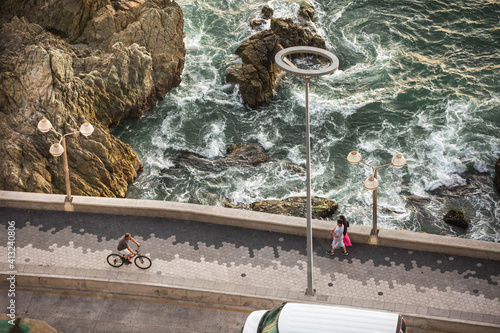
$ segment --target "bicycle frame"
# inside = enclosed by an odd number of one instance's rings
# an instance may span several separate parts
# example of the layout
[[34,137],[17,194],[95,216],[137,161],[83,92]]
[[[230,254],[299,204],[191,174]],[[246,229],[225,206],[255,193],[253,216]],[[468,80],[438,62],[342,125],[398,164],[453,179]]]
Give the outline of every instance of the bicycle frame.
[[[139,254],[139,247],[137,247],[136,254],[132,253],[128,259],[121,253],[113,253],[108,256],[106,260],[108,264],[114,267],[120,267],[126,263],[128,264],[134,262],[137,267],[141,269],[147,269],[152,265],[151,259],[146,256]],[[120,263],[116,262],[117,258],[120,258]],[[131,260],[134,259],[136,260]]]
[[139,255],[139,250],[140,246],[138,246],[135,252],[136,252],[136,254],[132,253],[131,254],[129,258],[130,259],[125,258],[125,256],[124,255],[120,253],[121,257],[125,260],[129,260],[130,261],[135,257],[139,256],[140,254]]

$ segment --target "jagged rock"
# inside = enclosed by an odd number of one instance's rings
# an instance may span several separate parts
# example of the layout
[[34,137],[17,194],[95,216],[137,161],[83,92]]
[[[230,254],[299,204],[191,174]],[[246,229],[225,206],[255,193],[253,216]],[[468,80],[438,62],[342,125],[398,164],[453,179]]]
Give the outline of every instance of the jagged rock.
[[233,65],[229,67],[226,72],[226,81],[235,84],[239,84],[241,96],[248,105],[252,107],[265,104],[271,101],[277,75],[281,72],[274,60],[276,53],[283,49],[279,44],[277,36],[270,31],[266,30],[255,35],[245,42],[236,50],[236,54],[240,56],[244,64]]
[[255,19],[250,22],[250,27],[252,28],[256,28],[261,26],[265,24],[266,22],[265,20],[259,19]]
[[272,17],[274,13],[273,9],[266,5],[262,8],[260,15],[262,18],[267,20],[272,18]]
[[226,151],[226,158],[230,159],[233,162],[243,163],[255,166],[269,161],[270,158],[265,151],[261,144],[255,143],[238,143],[228,147]]
[[[60,160],[51,156],[48,151],[51,144],[59,140],[53,133],[43,134],[36,129],[38,121],[46,116],[58,132],[67,133],[76,131],[81,123],[87,120],[93,123],[96,130],[89,138],[67,137],[68,157],[73,195],[125,196],[127,187],[136,177],[142,166],[137,156],[130,147],[109,134],[107,117],[114,117],[107,108],[121,105],[114,93],[104,87],[113,87],[113,82],[118,82],[116,77],[93,74],[75,76],[72,66],[75,55],[71,46],[34,24],[29,24],[23,19],[14,18],[11,23],[3,24],[0,39],[6,47],[0,57],[1,69],[0,77],[4,84],[0,88],[0,112],[5,114],[5,119],[0,125],[0,152],[5,156],[0,167],[0,189],[52,193],[65,193],[63,166]],[[107,60],[109,72],[121,70],[120,75],[125,75],[142,61],[150,62],[149,55],[136,46],[121,50]],[[137,82],[136,92],[153,90],[152,80],[145,80],[141,83]],[[127,80],[121,78],[121,84],[129,84]]]
[[227,148],[225,156],[211,159],[205,157],[191,152],[180,152],[172,156],[171,159],[174,165],[169,168],[164,168],[161,172],[164,177],[162,177],[167,186],[175,186],[174,178],[187,178],[192,170],[196,170],[196,172],[204,172],[217,173],[225,170],[231,167],[251,167],[270,162],[277,162],[282,167],[291,173],[305,173],[305,168],[287,161],[276,160],[272,160],[263,147],[258,143],[238,143],[232,145]]
[[271,31],[278,36],[281,45],[284,48],[295,46],[311,46],[326,49],[326,45],[324,39],[311,29],[311,25],[305,25],[302,23],[294,23],[292,19],[274,18],[271,21]]
[[[226,198],[224,198],[223,206],[227,208],[241,208],[240,206],[232,204],[230,200]],[[248,209],[247,207],[246,209]]]
[[407,195],[406,198],[407,206],[418,210],[421,209],[427,205],[429,205],[435,199],[431,197],[422,197],[414,195]]
[[455,209],[452,209],[447,212],[443,218],[443,219],[446,223],[465,229],[469,228],[468,227],[468,223],[465,219],[463,212],[459,210]]
[[258,28],[265,24],[267,20],[269,20],[272,18],[273,14],[273,9],[265,5],[262,9],[260,15],[261,19],[257,19],[253,20],[250,22],[250,26],[253,28]]
[[88,22],[84,31],[78,41],[100,49],[111,50],[116,43],[121,43],[125,46],[129,46],[135,43],[145,47],[152,57],[153,76],[156,92],[155,97],[162,100],[166,93],[180,84],[181,80],[180,76],[184,67],[185,57],[185,51],[183,26],[184,22],[182,10],[176,2],[168,0],[150,0],[142,4],[132,1],[121,2],[129,7],[130,11],[115,11],[111,9],[97,16]]
[[285,163],[285,168],[289,171],[296,174],[301,173],[305,174],[306,172],[306,168],[296,164],[290,163]]
[[499,158],[496,163],[495,168],[494,183],[496,188],[499,193],[500,191],[500,158]]
[[[430,191],[429,190],[430,197],[421,197],[412,195],[406,196],[407,206],[412,213],[412,219],[415,224],[420,224],[422,229],[429,230],[435,228],[430,221],[434,219],[432,212],[437,210],[445,212],[451,207],[464,207],[463,213],[467,215],[474,215],[475,211],[470,208],[475,206],[477,198],[482,196],[486,196],[494,201],[498,201],[500,197],[493,189],[493,181],[489,173],[482,173],[472,170],[461,175],[466,179],[466,184],[455,186],[442,186]],[[440,230],[435,229],[437,233]]]
[[[232,208],[237,208],[250,209],[256,211],[282,215],[301,217],[305,217],[306,204],[307,198],[305,197],[290,197],[283,200],[270,200],[253,202],[247,206],[245,205],[234,205],[226,199],[225,203],[225,207]],[[330,199],[318,197],[311,197],[312,205],[312,218],[326,218],[334,214],[338,209],[338,203]]]
[[263,147],[257,143],[238,143],[227,147],[226,156],[210,159],[194,153],[188,152],[180,152],[172,157],[174,167],[162,170],[162,174],[178,177],[182,176],[184,172],[190,169],[195,169],[200,171],[215,172],[219,172],[233,166],[256,166],[263,163],[268,162],[270,158]]
[[[85,120],[94,124],[95,130],[91,137],[70,136],[66,139],[72,194],[79,195],[125,197],[128,186],[142,169],[142,165],[132,148],[110,135],[108,128],[117,125],[122,119],[139,117],[172,87],[179,83],[184,62],[183,25],[182,12],[178,4],[169,0],[123,1],[107,1],[53,0],[36,6],[29,1],[3,0],[0,4],[0,20],[3,24],[0,33],[0,113],[3,120],[0,124],[0,189],[52,193],[66,193],[61,158],[54,158],[48,152],[50,145],[59,139],[52,133],[41,134],[36,128],[38,121],[46,116],[57,131],[64,133],[76,131]],[[24,17],[18,19],[14,14]]]
[[2,17],[1,23],[9,22],[14,17],[25,17],[29,22],[38,24],[48,31],[56,35],[66,39],[70,43],[75,41],[82,33],[86,26],[87,22],[97,15],[101,12],[109,10],[110,5],[110,1],[104,0],[91,1],[87,0],[60,0],[42,1],[20,0],[2,0],[2,4],[0,4],[0,10]]
[[451,198],[470,197],[474,195],[481,195],[482,193],[486,193],[491,192],[491,188],[494,186],[491,177],[488,173],[480,173],[476,171],[469,171],[462,175],[465,179],[466,183],[465,185],[445,186],[441,186],[428,192],[434,196],[442,198]]
[[[239,90],[243,101],[251,107],[259,106],[270,102],[273,96],[273,90],[275,86],[276,80],[281,71],[275,63],[274,58],[277,52],[285,48],[293,46],[312,46],[326,49],[325,41],[319,36],[315,27],[311,20],[314,18],[314,10],[311,5],[307,3],[303,3],[300,8],[301,18],[300,23],[294,23],[292,19],[272,18],[272,11],[263,8],[261,16],[271,18],[271,29],[260,32],[252,36],[239,47],[235,53],[240,56],[243,64],[232,65],[227,68],[226,77],[227,82],[239,85]],[[254,27],[260,24],[258,22],[253,22]]]
[[298,16],[302,19],[313,22],[315,21],[315,10],[311,3],[307,2],[305,2],[300,6]]
[[[30,22],[38,24],[48,31],[55,33],[69,43],[76,43],[75,51],[72,57],[80,59],[75,64],[76,76],[81,72],[88,74],[93,71],[95,75],[100,71],[113,68],[107,63],[112,54],[116,55],[116,46],[120,45],[124,49],[136,44],[149,54],[150,61],[141,64],[133,63],[133,74],[140,80],[141,71],[150,72],[154,85],[153,89],[131,106],[127,101],[117,109],[124,110],[124,117],[138,117],[158,99],[162,99],[168,91],[179,84],[184,64],[185,53],[182,10],[176,2],[170,0],[118,1],[103,0],[95,1],[65,0],[54,0],[43,3],[39,6],[29,5],[28,1],[6,0],[0,3],[1,22],[10,21],[15,15],[19,17],[23,16]],[[131,81],[120,85],[127,88],[122,96],[137,90]],[[86,52],[80,52],[82,45]],[[100,73],[104,75],[115,73]],[[128,99],[133,99],[137,96],[132,96]],[[117,125],[115,120],[111,125]]]

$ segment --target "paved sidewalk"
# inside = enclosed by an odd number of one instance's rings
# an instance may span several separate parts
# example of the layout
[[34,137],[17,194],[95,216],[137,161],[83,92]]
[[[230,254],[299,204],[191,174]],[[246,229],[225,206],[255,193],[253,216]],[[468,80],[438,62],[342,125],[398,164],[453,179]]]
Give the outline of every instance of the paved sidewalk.
[[[0,273],[8,273],[6,240],[7,221],[15,221],[17,275],[32,274],[42,276],[67,276],[149,283],[290,300],[305,300],[306,266],[305,237],[218,225],[169,219],[0,208],[0,239],[0,254]],[[325,239],[314,239],[314,287],[317,292],[314,300],[324,303],[339,304],[394,311],[409,315],[491,324],[500,328],[500,262],[496,261],[358,244],[349,249],[349,256],[341,256],[339,251],[332,257],[324,253],[330,247]],[[116,249],[118,239],[127,231],[142,244],[141,251],[152,258],[153,266],[144,272],[133,265],[112,268],[106,262],[106,257]]]

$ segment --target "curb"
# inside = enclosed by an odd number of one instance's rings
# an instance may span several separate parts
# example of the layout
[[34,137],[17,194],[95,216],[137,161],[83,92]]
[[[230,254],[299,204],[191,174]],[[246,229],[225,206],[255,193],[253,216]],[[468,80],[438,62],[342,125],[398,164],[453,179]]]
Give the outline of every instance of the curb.
[[[174,299],[184,301],[209,303],[253,309],[272,309],[285,301],[296,302],[310,302],[326,304],[331,304],[322,296],[304,296],[298,299],[266,297],[262,296],[209,290],[198,288],[187,288],[169,285],[162,285],[151,283],[138,283],[131,281],[124,282],[119,280],[111,279],[85,278],[49,275],[18,274],[16,278],[16,286],[32,289],[53,289],[71,291],[78,291],[108,293],[124,295]],[[477,332],[488,333],[495,333],[500,331],[500,325],[489,324],[481,322],[426,316],[408,313],[402,313],[409,326],[429,331],[435,331],[461,333]],[[6,281],[7,274],[0,273],[1,286],[7,286]]]
[[[302,218],[279,215],[229,208],[163,201],[109,198],[99,197],[73,196],[71,203],[65,201],[67,196],[62,195],[6,191],[0,191],[0,207],[91,213],[157,217],[166,217],[176,219],[219,224],[239,227],[306,236],[306,219]],[[500,243],[490,242],[415,232],[386,229],[380,229],[378,236],[369,235],[372,227],[352,225],[349,229],[350,238],[354,242],[375,245],[455,255],[494,260],[500,261]],[[332,221],[317,220],[313,219],[313,237],[326,238],[333,225]]]

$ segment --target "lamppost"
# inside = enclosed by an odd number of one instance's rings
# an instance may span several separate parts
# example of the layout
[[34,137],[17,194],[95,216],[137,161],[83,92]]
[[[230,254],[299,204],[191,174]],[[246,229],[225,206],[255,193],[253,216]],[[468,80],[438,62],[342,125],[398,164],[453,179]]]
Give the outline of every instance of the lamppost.
[[50,121],[44,118],[39,122],[37,127],[41,132],[45,133],[51,130],[55,133],[61,137],[60,141],[51,145],[49,152],[55,157],[63,155],[63,167],[65,175],[66,195],[66,201],[71,202],[72,199],[71,192],[69,174],[69,170],[67,158],[65,137],[69,135],[80,133],[87,137],[93,133],[94,129],[90,123],[86,122],[82,124],[79,131],[72,132],[64,135],[54,130]]
[[347,160],[352,164],[361,163],[373,169],[373,176],[369,177],[365,180],[363,184],[366,189],[373,191],[373,226],[371,231],[371,235],[378,235],[377,222],[377,189],[379,185],[377,178],[377,170],[380,168],[392,165],[397,168],[402,168],[406,163],[406,159],[400,154],[395,155],[392,159],[390,163],[381,166],[375,167],[363,161],[361,155],[356,151],[352,151],[347,155]]
[[[304,79],[306,87],[306,176],[307,199],[306,206],[307,234],[307,286],[306,295],[314,295],[312,284],[313,259],[312,258],[313,247],[312,240],[312,224],[311,220],[312,216],[311,201],[311,174],[310,151],[310,128],[309,105],[309,82],[311,78],[332,73],[338,68],[339,64],[338,58],[330,52],[320,48],[304,46],[297,46],[284,49],[277,53],[275,57],[275,61],[278,67],[285,71],[299,76]],[[286,56],[293,54],[305,54],[321,56],[325,58],[329,61],[329,65],[319,69],[309,70],[297,68]]]

